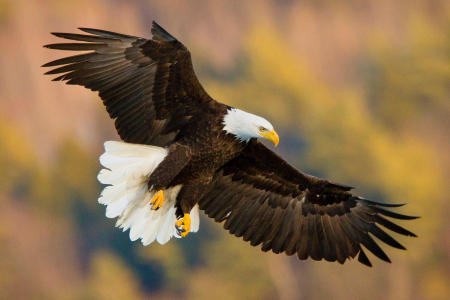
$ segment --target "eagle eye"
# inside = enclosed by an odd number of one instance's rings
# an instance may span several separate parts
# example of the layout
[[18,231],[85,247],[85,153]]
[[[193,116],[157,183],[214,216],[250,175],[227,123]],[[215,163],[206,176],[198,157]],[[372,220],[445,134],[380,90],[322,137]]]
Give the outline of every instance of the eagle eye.
[[259,131],[264,132],[268,130],[264,127],[262,126],[261,126],[259,127]]

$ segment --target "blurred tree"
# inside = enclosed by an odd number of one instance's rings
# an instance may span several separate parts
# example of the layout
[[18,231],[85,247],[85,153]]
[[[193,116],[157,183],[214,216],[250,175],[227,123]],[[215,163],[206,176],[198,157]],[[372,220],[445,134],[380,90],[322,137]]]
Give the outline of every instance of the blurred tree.
[[95,254],[93,258],[90,273],[88,280],[86,295],[82,298],[96,300],[125,299],[130,300],[137,299],[143,299],[143,295],[139,291],[139,286],[135,277],[132,271],[128,269],[126,265],[120,260],[120,258],[106,251],[100,251]]
[[149,247],[145,247],[141,245],[136,246],[139,257],[151,264],[160,265],[164,275],[162,279],[164,289],[178,295],[183,294],[183,292],[187,287],[188,283],[185,279],[190,276],[191,271],[187,267],[185,261],[186,257],[176,240],[163,245],[157,244],[153,244]]
[[262,253],[250,246],[245,244],[239,239],[228,235],[216,226],[218,230],[216,239],[209,242],[202,250],[202,255],[205,261],[205,265],[191,271],[187,271],[189,275],[187,299],[274,299],[276,295],[275,289],[270,277],[267,264],[264,258],[267,254]]
[[24,200],[29,192],[33,174],[36,173],[37,166],[34,154],[32,151],[31,144],[28,144],[26,136],[21,133],[14,125],[6,121],[5,118],[0,117],[0,147],[1,151],[0,160],[0,168],[2,171],[2,176],[0,182],[0,193]]
[[[140,1],[117,2],[103,1],[44,1],[40,2],[0,0],[0,33],[2,45],[0,92],[0,260],[0,299],[147,299],[189,298],[194,299],[271,299],[291,295],[306,299],[448,299],[450,295],[450,246],[447,192],[449,171],[448,140],[450,61],[449,2],[440,0],[398,1],[368,1],[363,5],[349,1],[288,1],[281,10],[275,2],[219,4],[213,0],[168,7],[167,1],[153,1],[151,5]],[[236,51],[243,40],[244,52],[238,54],[238,66],[229,72],[207,69],[212,63],[198,63],[207,78],[207,90],[217,99],[270,118],[283,135],[279,151],[287,155],[293,164],[308,172],[359,187],[358,192],[375,200],[410,203],[404,210],[424,217],[406,225],[420,235],[418,240],[400,240],[411,249],[407,253],[388,249],[393,265],[377,263],[371,271],[352,262],[344,265],[299,261],[283,257],[285,265],[281,266],[277,256],[263,253],[225,232],[204,217],[199,233],[182,240],[173,240],[163,246],[155,244],[145,248],[129,241],[128,235],[113,227],[114,220],[104,218],[104,208],[96,202],[100,188],[95,179],[98,169],[97,156],[77,140],[87,136],[78,133],[84,125],[89,141],[100,145],[99,137],[113,131],[110,120],[105,121],[100,133],[91,129],[98,114],[89,111],[99,108],[76,100],[89,94],[60,86],[51,88],[37,67],[45,55],[40,45],[48,39],[48,31],[83,23],[113,29],[115,24],[126,24],[126,32],[148,32],[136,24],[144,23],[156,16],[165,20],[192,40],[183,39],[193,50],[201,44],[212,46],[193,51],[193,55],[206,55],[227,56],[229,43]],[[359,81],[351,82],[343,75],[343,85],[338,87],[318,76],[311,66],[326,66],[320,75],[335,74],[354,68]],[[35,152],[43,148],[54,153],[50,161],[39,160]],[[68,110],[87,124],[76,124],[66,116]],[[291,288],[291,293],[280,293],[280,282]],[[25,135],[20,128],[29,128]],[[289,275],[290,283],[282,282]]]
[[[430,257],[436,257],[439,248],[435,244],[444,234],[441,229],[448,225],[447,221],[443,223],[442,209],[445,197],[445,185],[444,172],[431,145],[425,144],[410,134],[399,135],[381,123],[385,118],[396,119],[395,115],[383,115],[381,120],[371,113],[368,102],[357,88],[348,90],[332,90],[310,73],[301,61],[286,48],[284,43],[274,32],[259,26],[249,34],[247,50],[250,63],[247,72],[229,84],[212,83],[211,87],[219,99],[232,99],[232,104],[244,103],[253,110],[261,111],[262,115],[272,115],[277,112],[275,124],[281,124],[281,128],[291,128],[291,132],[297,132],[305,142],[306,148],[304,157],[294,159],[302,168],[338,181],[360,187],[365,195],[372,199],[397,203],[409,202],[408,211],[426,218],[426,225],[420,221],[407,225],[421,236],[419,240],[409,241],[415,245],[414,250],[407,253],[408,259],[414,260],[425,269]],[[432,101],[440,108],[448,97],[446,88],[437,81],[438,87],[432,93],[440,93],[438,98]],[[402,85],[389,84],[389,91],[393,93],[401,93],[406,86]],[[413,265],[399,264],[404,269],[398,273],[406,279]],[[438,67],[426,71],[443,80],[442,68]],[[419,88],[413,80],[408,91],[421,98]],[[403,68],[404,64],[391,64],[388,71],[397,75],[396,67]],[[382,103],[392,103],[381,94],[376,98]],[[401,295],[408,295],[405,290],[413,286],[406,284]],[[416,282],[421,281],[421,276],[410,279]],[[398,294],[398,290],[392,288],[390,292]],[[265,105],[259,105],[264,96]],[[383,58],[377,58],[377,62],[384,62]],[[325,279],[327,274],[319,272]],[[395,253],[394,260],[399,257]],[[407,101],[407,95],[402,98]],[[417,119],[417,115],[411,118]]]
[[400,47],[393,45],[381,35],[376,35],[368,50],[369,56],[365,64],[367,69],[363,72],[368,98],[375,114],[381,118],[381,122],[387,127],[394,128],[409,126],[418,121],[424,121],[424,117],[434,115],[434,122],[445,120],[450,113],[450,22],[447,18],[447,26],[437,27],[423,16],[413,15],[410,19],[406,37],[408,44]]

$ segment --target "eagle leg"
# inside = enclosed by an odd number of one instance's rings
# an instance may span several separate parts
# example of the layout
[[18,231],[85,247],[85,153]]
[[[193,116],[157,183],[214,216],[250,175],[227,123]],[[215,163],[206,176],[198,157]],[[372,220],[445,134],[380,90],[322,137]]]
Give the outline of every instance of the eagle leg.
[[152,210],[157,210],[163,205],[164,199],[164,194],[163,190],[158,190],[160,191],[157,191],[150,202],[151,205],[152,203]]
[[190,214],[186,213],[185,215],[184,213],[184,217],[175,222],[175,227],[181,237],[184,237],[189,234],[191,226],[191,223]]

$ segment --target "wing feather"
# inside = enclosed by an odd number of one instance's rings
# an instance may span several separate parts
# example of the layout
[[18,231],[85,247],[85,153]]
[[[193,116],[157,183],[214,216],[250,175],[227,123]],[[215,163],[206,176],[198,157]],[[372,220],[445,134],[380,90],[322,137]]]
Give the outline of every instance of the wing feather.
[[390,262],[389,258],[384,251],[372,237],[376,238],[384,244],[400,249],[406,249],[378,225],[397,233],[408,236],[416,235],[384,218],[407,220],[416,218],[393,212],[384,208],[394,208],[401,205],[374,202],[352,195],[349,187],[323,180],[297,171],[280,158],[257,141],[251,141],[247,147],[239,157],[230,162],[217,172],[210,191],[199,203],[201,209],[218,222],[225,221],[224,226],[229,232],[248,241],[254,246],[261,244],[262,251],[284,252],[288,255],[297,254],[298,258],[303,260],[309,257],[315,260],[337,261],[342,264],[348,259],[358,257],[358,261],[371,267],[371,263],[363,249],[363,247],[383,261]]
[[115,126],[121,138],[126,142],[162,146],[168,145],[188,122],[193,114],[204,109],[209,109],[222,105],[210,98],[199,82],[194,72],[190,55],[186,47],[153,21],[152,30],[152,40],[103,30],[88,28],[78,28],[87,34],[53,32],[56,37],[78,42],[48,44],[44,46],[50,49],[76,51],[90,51],[86,53],[63,58],[44,64],[43,67],[55,67],[44,74],[51,75],[58,74],[54,81],[64,81],[68,84],[79,85],[98,92],[111,118],[115,119]]

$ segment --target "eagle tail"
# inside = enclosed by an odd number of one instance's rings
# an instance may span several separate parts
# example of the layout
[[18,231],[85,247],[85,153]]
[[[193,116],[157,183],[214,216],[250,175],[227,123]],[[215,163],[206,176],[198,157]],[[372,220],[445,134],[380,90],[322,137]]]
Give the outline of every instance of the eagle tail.
[[[116,225],[125,231],[130,229],[130,239],[134,241],[141,238],[143,244],[147,245],[156,240],[159,244],[166,244],[172,236],[179,237],[175,227],[176,217],[176,198],[182,186],[180,185],[172,187],[164,191],[164,202],[161,208],[152,211],[150,201],[156,191],[148,190],[148,179],[151,174],[167,155],[167,149],[154,146],[134,144],[114,141],[108,141],[104,143],[105,151],[100,157],[100,162],[105,168],[99,172],[98,179],[101,183],[109,185],[103,189],[98,201],[106,206],[106,217],[111,218],[118,217]],[[192,228],[191,232],[198,231],[199,223],[199,214],[198,205],[191,210]]]

